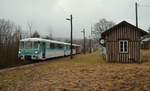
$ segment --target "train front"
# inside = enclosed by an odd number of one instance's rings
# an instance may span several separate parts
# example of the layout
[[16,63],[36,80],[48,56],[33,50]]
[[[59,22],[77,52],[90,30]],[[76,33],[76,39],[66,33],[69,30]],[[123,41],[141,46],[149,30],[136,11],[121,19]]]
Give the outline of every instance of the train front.
[[35,41],[20,41],[19,51],[18,54],[18,58],[21,60],[39,60],[40,58],[40,56],[41,52],[39,46],[40,48],[40,43]]

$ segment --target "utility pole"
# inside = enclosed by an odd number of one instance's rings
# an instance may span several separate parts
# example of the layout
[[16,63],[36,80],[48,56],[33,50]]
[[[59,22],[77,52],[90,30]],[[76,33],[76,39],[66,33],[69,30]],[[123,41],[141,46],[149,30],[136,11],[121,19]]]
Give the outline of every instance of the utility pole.
[[135,10],[136,22],[136,27],[138,27],[138,5],[136,1],[135,6]]
[[72,33],[73,29],[72,19],[72,15],[71,13],[70,18],[66,18],[66,20],[69,20],[71,25],[71,33],[70,31],[71,35],[70,33],[71,37],[70,35],[71,44],[70,49],[71,49],[70,56],[71,60],[73,58],[73,54],[72,56],[73,52],[72,48],[73,50],[72,45],[73,41],[72,43],[73,39],[73,33],[72,35],[73,31]]
[[89,53],[93,52],[91,51],[92,43],[91,45],[92,39],[91,41],[91,36],[89,36]]
[[83,39],[84,37],[83,41],[84,39],[84,45],[83,43],[84,49],[83,51],[85,55],[86,51],[85,46],[85,29],[82,30],[84,31],[80,31],[83,33]]
[[33,26],[32,22],[28,22],[27,24],[29,29],[30,35],[30,39],[32,36],[32,32],[31,34]]
[[91,26],[91,30],[90,41],[90,53],[92,53],[92,24]]

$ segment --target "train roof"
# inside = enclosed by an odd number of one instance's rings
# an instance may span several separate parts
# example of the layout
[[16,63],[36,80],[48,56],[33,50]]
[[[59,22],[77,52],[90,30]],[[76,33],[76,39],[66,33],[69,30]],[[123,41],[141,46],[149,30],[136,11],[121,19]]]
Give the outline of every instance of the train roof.
[[64,44],[64,42],[57,41],[45,39],[39,38],[26,38],[19,41],[25,41],[23,42],[28,41],[36,41],[49,42],[53,43]]
[[[23,42],[28,41],[36,41],[49,42],[54,43],[67,45],[72,45],[69,43],[58,41],[52,40],[39,38],[26,38],[24,39],[19,40],[21,41],[25,41]],[[73,46],[79,46],[81,45],[73,44]]]

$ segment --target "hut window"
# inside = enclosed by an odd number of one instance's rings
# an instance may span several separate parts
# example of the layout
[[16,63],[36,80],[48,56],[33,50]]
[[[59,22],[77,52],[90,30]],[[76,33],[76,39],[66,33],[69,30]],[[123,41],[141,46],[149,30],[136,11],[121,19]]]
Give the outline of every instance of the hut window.
[[119,52],[122,53],[128,53],[128,41],[126,40],[120,40],[119,43]]

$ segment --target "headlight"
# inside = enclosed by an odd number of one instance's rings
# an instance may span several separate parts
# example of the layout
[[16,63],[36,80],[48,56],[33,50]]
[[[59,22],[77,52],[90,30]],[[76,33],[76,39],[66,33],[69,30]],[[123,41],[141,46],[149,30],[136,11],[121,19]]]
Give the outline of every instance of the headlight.
[[37,52],[39,51],[35,51],[35,54],[39,53]]
[[20,49],[19,51],[19,55],[21,53]]

